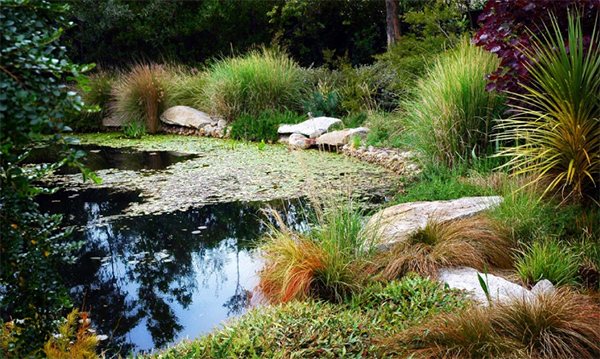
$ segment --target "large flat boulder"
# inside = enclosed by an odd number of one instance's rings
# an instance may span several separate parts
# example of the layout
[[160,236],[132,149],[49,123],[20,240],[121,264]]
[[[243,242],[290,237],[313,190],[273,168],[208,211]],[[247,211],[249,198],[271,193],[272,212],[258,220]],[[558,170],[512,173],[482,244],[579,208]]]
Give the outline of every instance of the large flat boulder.
[[471,298],[480,304],[488,304],[488,300],[479,280],[478,274],[486,284],[490,298],[491,303],[505,303],[515,299],[522,298],[529,299],[534,298],[538,291],[534,292],[527,289],[518,284],[509,281],[501,277],[490,274],[482,273],[473,268],[467,267],[460,267],[458,268],[444,268],[439,271],[438,278],[439,281],[446,284],[451,288],[456,289],[465,290]]
[[467,217],[472,216],[480,212],[491,208],[499,204],[503,199],[498,196],[487,196],[483,197],[466,197],[454,200],[438,201],[427,201],[406,203],[393,206],[385,209],[373,215],[367,224],[366,231],[377,237],[383,247],[405,240],[419,230],[424,228],[430,219],[440,222],[445,222]]
[[194,128],[197,129],[203,128],[206,126],[217,127],[219,121],[210,117],[209,115],[203,112],[187,106],[175,106],[168,109],[160,116],[160,120],[165,123],[171,125]]
[[306,136],[311,138],[315,138],[328,131],[332,126],[339,125],[343,122],[339,119],[330,117],[316,117],[297,124],[292,125],[288,124],[283,124],[279,126],[278,130],[278,134],[283,135],[289,135],[294,133],[298,133]]
[[356,136],[363,138],[365,138],[369,131],[369,129],[365,127],[358,127],[360,128],[347,129],[334,131],[323,134],[316,139],[316,144],[321,146],[340,147],[345,145],[349,143],[350,139]]

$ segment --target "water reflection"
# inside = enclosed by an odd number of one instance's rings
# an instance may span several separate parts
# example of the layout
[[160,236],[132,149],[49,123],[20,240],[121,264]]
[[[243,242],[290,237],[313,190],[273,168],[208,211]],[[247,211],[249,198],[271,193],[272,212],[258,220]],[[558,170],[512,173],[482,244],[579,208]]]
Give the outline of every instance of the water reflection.
[[[57,211],[71,212],[70,223],[86,225],[74,234],[76,240],[85,240],[85,245],[76,264],[64,270],[64,277],[70,287],[74,303],[81,303],[84,308],[91,310],[98,332],[110,336],[105,348],[109,353],[150,350],[187,337],[195,337],[212,329],[228,317],[243,313],[251,300],[251,291],[257,283],[256,272],[260,266],[260,262],[252,248],[253,243],[266,229],[261,211],[267,203],[230,203],[213,205],[187,211],[153,216],[121,217],[108,221],[100,221],[102,216],[112,215],[124,208],[122,202],[136,198],[134,194],[101,193],[97,197],[90,192],[71,198],[71,192],[60,192],[57,198],[44,198],[41,206]],[[303,201],[277,201],[268,203],[282,213],[284,219],[291,227],[307,227],[302,215]]]
[[[191,159],[198,155],[182,153],[173,151],[142,151],[127,147],[121,148],[116,148],[107,146],[91,145],[78,145],[72,147],[85,151],[86,155],[83,161],[86,167],[94,171],[105,169],[111,169],[132,170],[136,171],[143,170],[162,170],[175,163]],[[33,149],[28,158],[28,163],[51,163],[58,162],[61,158],[60,153],[61,147],[57,146],[50,146],[46,147]],[[79,169],[68,167],[64,167],[58,170],[58,174],[67,174],[78,173]]]

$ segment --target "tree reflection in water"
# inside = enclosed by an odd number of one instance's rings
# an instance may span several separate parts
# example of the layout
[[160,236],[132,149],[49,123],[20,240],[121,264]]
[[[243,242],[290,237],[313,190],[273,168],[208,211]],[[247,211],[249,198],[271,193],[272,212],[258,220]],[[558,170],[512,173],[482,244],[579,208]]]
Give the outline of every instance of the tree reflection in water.
[[103,224],[98,222],[99,217],[118,213],[124,207],[115,203],[114,194],[97,192],[69,199],[67,206],[50,206],[60,211],[73,214],[71,223],[87,226],[74,234],[75,240],[84,240],[86,244],[82,250],[78,262],[64,271],[64,278],[70,287],[74,302],[90,310],[97,332],[110,336],[104,347],[109,354],[147,351],[186,337],[194,337],[209,331],[229,316],[242,314],[249,304],[252,290],[257,282],[255,274],[261,264],[252,249],[252,243],[266,230],[261,209],[269,204],[282,213],[289,226],[306,228],[307,224],[302,214],[303,202],[298,200],[266,203],[237,203],[217,204],[187,211],[153,216],[121,217]]

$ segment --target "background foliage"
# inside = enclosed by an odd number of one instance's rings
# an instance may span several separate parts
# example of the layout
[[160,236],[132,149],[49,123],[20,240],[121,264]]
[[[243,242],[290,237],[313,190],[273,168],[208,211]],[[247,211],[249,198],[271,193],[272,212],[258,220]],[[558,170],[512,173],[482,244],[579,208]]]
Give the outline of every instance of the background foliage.
[[[2,236],[0,247],[0,290],[1,322],[15,319],[24,320],[23,328],[17,335],[17,339],[6,351],[8,356],[23,357],[36,354],[53,328],[53,321],[62,316],[62,309],[69,307],[69,299],[56,269],[69,260],[75,245],[64,241],[66,232],[56,229],[61,217],[41,214],[33,197],[43,190],[34,183],[50,170],[68,162],[76,164],[82,153],[65,150],[63,159],[58,163],[43,167],[26,168],[23,164],[28,154],[28,147],[44,133],[57,134],[65,129],[60,123],[68,113],[80,111],[83,105],[76,93],[69,90],[65,82],[82,80],[81,73],[89,68],[72,64],[65,55],[66,51],[57,41],[68,23],[64,15],[67,9],[65,5],[44,1],[31,2],[19,0],[3,1],[0,16],[3,37],[1,55],[0,86],[0,229]],[[51,141],[65,144],[62,137],[55,135]]]

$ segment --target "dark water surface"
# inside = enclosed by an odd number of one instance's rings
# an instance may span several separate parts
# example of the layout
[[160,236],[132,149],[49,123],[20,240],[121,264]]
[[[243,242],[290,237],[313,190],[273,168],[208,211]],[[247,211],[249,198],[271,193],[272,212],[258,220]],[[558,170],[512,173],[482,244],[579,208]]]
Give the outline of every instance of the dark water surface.
[[[171,151],[142,151],[127,147],[117,148],[107,146],[91,145],[77,145],[72,148],[84,151],[86,155],[83,162],[88,168],[94,171],[106,169],[135,170],[133,171],[146,170],[162,170],[175,163],[191,159],[197,157],[197,155]],[[27,161],[33,163],[44,163],[57,162],[60,158],[60,147],[56,146],[50,146],[33,149]],[[60,174],[66,174],[79,173],[77,168],[63,167],[57,172]]]
[[132,202],[141,200],[137,193],[93,189],[77,192],[65,191],[39,198],[42,208],[54,213],[64,213],[66,224],[78,226],[73,239],[85,241],[77,263],[65,269],[63,274],[70,288],[74,303],[90,311],[98,333],[109,336],[102,346],[109,354],[148,351],[185,338],[194,338],[220,325],[228,318],[243,313],[251,302],[252,292],[257,283],[256,271],[260,269],[261,263],[253,248],[255,242],[267,229],[261,209],[269,205],[281,212],[289,226],[304,229],[308,226],[303,213],[303,200],[283,200],[266,203],[226,203],[207,206],[182,212],[134,217],[117,216]]

